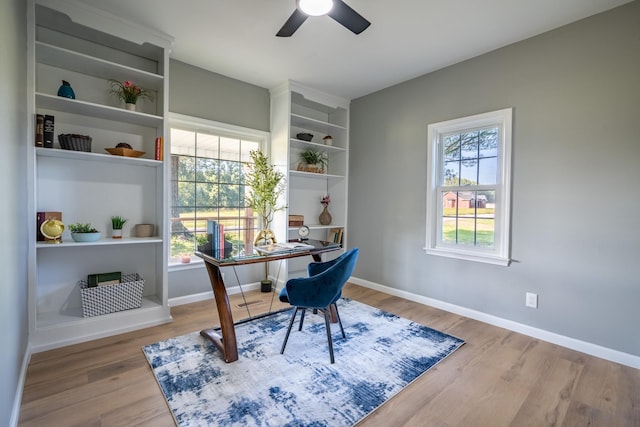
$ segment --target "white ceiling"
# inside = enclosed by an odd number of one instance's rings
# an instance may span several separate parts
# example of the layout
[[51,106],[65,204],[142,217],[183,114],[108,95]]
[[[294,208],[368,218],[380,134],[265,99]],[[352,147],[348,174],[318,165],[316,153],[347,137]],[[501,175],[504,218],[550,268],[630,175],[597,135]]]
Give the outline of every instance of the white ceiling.
[[373,24],[360,35],[355,35],[327,16],[309,18],[291,38],[278,38],[275,34],[295,9],[295,0],[79,0],[132,21],[173,36],[174,42],[171,58],[268,89],[290,79],[326,92],[354,99],[390,86],[626,3],[631,0],[344,0]]

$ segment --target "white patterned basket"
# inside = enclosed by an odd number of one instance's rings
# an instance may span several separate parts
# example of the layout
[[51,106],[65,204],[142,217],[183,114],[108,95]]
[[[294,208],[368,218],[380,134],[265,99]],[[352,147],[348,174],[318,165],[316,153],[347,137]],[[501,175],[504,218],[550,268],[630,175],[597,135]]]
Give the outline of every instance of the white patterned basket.
[[141,307],[144,287],[144,279],[138,274],[124,274],[120,284],[116,284],[96,287],[88,287],[87,281],[83,280],[79,282],[81,295],[83,313],[83,317],[91,317]]

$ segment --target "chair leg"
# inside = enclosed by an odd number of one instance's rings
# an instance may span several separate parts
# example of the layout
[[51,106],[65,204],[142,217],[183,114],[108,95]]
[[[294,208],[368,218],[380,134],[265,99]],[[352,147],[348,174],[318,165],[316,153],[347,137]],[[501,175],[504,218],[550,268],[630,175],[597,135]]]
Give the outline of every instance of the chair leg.
[[333,344],[331,335],[330,322],[329,310],[328,309],[324,310],[323,309],[325,321],[325,325],[326,329],[328,342],[330,357],[330,361],[333,365],[334,361]]
[[306,311],[305,307],[304,309],[303,307],[301,310],[301,316],[300,320],[299,327],[298,331],[301,331],[302,329],[304,319]]
[[296,314],[297,316],[298,307],[295,307],[295,308],[290,320],[287,331],[281,350],[280,354],[283,354],[290,334],[292,327],[293,324],[295,320]]
[[342,337],[346,339],[346,337],[341,320],[339,313],[338,308],[336,303],[334,303],[335,311],[340,328],[341,329]]

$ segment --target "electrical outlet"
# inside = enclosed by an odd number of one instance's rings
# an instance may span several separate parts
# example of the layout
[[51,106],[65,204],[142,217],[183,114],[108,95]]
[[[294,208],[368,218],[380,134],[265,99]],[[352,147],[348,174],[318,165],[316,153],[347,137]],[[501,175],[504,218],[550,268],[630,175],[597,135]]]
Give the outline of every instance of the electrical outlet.
[[527,292],[526,295],[526,306],[532,308],[537,308],[538,304],[538,295],[534,293]]

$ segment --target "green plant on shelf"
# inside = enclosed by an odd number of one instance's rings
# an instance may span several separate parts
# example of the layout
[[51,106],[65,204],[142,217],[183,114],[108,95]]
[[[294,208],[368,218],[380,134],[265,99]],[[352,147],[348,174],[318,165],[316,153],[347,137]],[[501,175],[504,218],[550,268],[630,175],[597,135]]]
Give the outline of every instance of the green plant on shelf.
[[309,148],[304,150],[300,154],[300,158],[302,162],[307,166],[302,168],[303,170],[313,172],[317,172],[322,173],[328,166],[328,159],[326,153]]
[[128,220],[120,216],[112,216],[111,218],[112,228],[115,230],[122,230],[124,225],[127,221]]
[[93,227],[92,227],[90,223],[73,223],[75,224],[70,224],[68,227],[71,233],[96,233],[99,231]]

